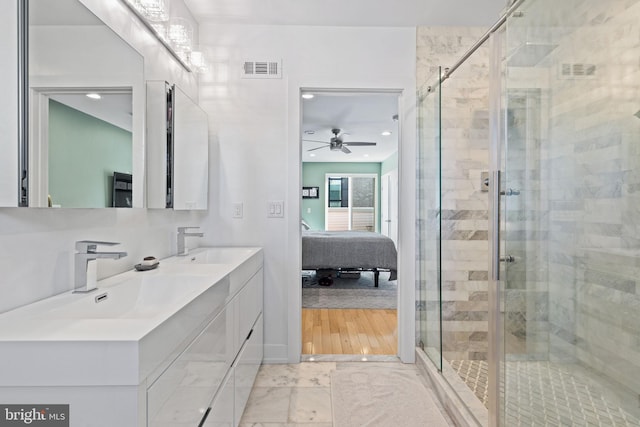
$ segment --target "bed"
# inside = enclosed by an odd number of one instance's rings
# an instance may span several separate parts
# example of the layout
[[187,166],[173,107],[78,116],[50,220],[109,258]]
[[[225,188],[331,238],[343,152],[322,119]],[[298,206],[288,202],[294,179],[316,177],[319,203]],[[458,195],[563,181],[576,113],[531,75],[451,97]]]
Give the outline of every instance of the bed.
[[395,245],[391,239],[378,233],[362,231],[302,231],[302,270],[374,271],[375,284],[378,288],[379,271],[390,271],[390,280],[396,280],[397,272],[397,253]]

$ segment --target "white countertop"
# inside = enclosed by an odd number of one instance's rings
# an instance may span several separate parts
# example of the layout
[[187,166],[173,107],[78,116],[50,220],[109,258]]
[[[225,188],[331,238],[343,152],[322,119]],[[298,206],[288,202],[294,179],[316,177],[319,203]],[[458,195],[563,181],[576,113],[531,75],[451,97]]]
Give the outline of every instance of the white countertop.
[[[161,260],[158,269],[141,272],[133,270],[99,281],[97,290],[87,294],[64,293],[5,313],[0,315],[0,386],[57,385],[124,385],[139,384],[177,349],[193,331],[213,318],[246,280],[262,266],[262,253],[260,248],[200,248],[185,257],[173,257]],[[96,297],[107,293],[107,298],[98,303]]]

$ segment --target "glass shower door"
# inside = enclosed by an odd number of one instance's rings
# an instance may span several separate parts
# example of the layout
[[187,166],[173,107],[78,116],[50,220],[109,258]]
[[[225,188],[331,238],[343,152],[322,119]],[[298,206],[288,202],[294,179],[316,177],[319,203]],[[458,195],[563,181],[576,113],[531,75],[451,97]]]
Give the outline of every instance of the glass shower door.
[[504,58],[503,117],[506,136],[502,154],[500,279],[502,305],[500,309],[502,357],[500,366],[501,402],[499,425],[559,426],[640,426],[640,343],[638,332],[640,328],[640,207],[640,63],[640,0],[564,0],[528,0],[508,19]]
[[418,262],[418,292],[419,298],[416,311],[417,319],[417,345],[422,348],[438,369],[442,371],[442,359],[441,272],[441,185],[442,181],[441,170],[441,68],[438,67],[431,86],[420,88],[418,95],[419,138],[418,181]]

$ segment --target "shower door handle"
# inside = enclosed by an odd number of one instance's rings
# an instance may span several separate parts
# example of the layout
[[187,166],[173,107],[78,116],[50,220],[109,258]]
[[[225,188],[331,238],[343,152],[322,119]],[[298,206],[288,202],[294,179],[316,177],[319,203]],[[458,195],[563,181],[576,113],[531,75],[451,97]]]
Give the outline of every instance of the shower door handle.
[[490,188],[490,204],[492,212],[491,221],[491,226],[490,230],[491,234],[491,240],[490,244],[492,265],[491,278],[496,282],[500,280],[500,207],[501,192],[500,187],[501,172],[498,170],[494,170],[491,175]]
[[509,196],[520,195],[520,191],[518,190],[509,188],[505,191],[500,191],[500,195]]

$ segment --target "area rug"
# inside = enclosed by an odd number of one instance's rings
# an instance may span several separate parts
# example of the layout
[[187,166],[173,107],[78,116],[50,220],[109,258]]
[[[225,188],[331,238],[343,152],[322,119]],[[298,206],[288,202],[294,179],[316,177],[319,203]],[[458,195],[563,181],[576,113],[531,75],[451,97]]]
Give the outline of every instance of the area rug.
[[417,371],[412,369],[377,369],[373,367],[355,367],[335,370],[331,374],[331,393],[333,420],[333,427],[380,427],[395,426],[410,427],[443,426],[448,425],[434,401],[434,394],[426,388]]
[[302,283],[302,308],[339,308],[381,309],[397,309],[397,281],[388,281],[389,274],[385,272],[380,273],[378,289],[374,285],[373,272],[362,272],[359,278],[346,278],[338,277],[333,279],[333,284],[329,286],[320,286],[314,272],[304,272]]

